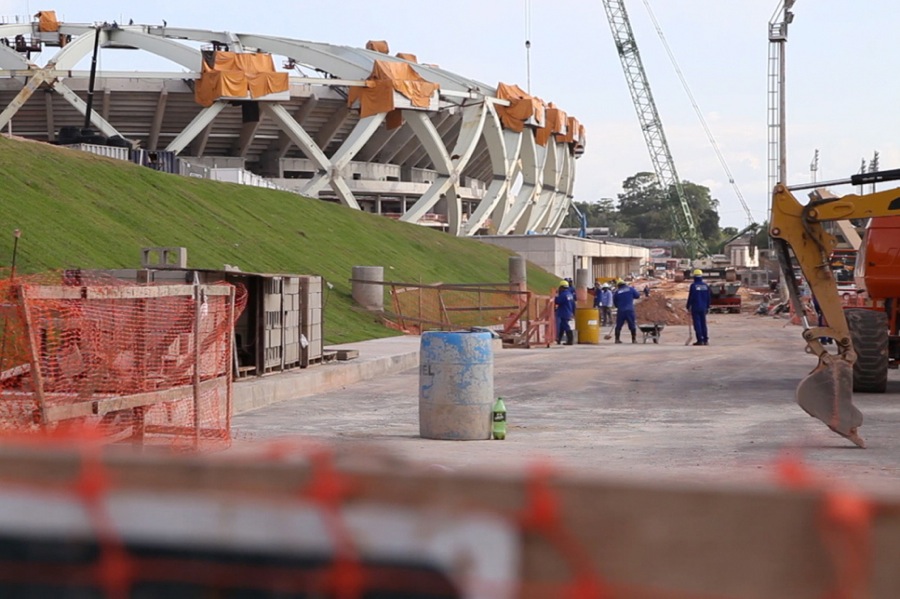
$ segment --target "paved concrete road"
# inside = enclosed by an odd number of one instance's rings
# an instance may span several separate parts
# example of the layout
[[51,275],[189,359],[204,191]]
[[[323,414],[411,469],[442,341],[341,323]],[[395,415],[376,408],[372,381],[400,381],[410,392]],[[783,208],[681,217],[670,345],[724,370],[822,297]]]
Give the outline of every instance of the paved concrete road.
[[538,459],[549,459],[559,468],[580,473],[626,474],[694,481],[721,479],[757,480],[772,477],[774,460],[785,450],[796,452],[824,476],[875,488],[900,486],[900,381],[892,371],[887,395],[856,395],[855,402],[866,418],[860,430],[869,447],[861,450],[804,413],[794,402],[794,389],[801,378],[815,365],[815,358],[805,354],[799,328],[778,319],[748,315],[717,315],[710,317],[711,345],[704,347],[685,346],[687,327],[666,327],[659,344],[587,345],[531,350],[503,350],[495,353],[495,394],[504,397],[508,409],[509,435],[506,441],[432,441],[418,437],[418,370],[412,370],[314,397],[288,401],[234,417],[237,439],[268,439],[284,436],[316,437],[341,442],[374,442],[404,459],[439,468],[518,469]]

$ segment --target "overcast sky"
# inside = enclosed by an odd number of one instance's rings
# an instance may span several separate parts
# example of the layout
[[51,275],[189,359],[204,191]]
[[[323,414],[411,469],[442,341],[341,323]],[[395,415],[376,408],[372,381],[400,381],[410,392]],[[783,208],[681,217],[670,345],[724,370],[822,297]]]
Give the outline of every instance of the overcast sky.
[[[170,0],[137,3],[108,0],[51,0],[45,6],[32,1],[0,0],[0,15],[26,14],[53,8],[63,20],[74,22],[111,21],[153,23],[266,34],[361,47],[370,39],[387,39],[392,52],[409,52],[430,63],[492,85],[500,81],[526,86],[526,0],[456,0],[452,2],[352,0],[310,1],[271,0],[258,2]],[[900,118],[897,76],[900,55],[893,46],[900,17],[900,1],[873,0],[863,3],[833,0],[798,0],[787,46],[788,162],[790,183],[808,182],[814,150],[820,149],[818,180],[845,178],[859,170],[861,160],[879,150],[881,169],[900,168]],[[650,0],[672,50],[756,220],[765,220],[767,207],[767,28],[778,0]],[[589,201],[620,194],[622,181],[636,172],[652,169],[600,0],[531,0],[532,93],[553,102],[586,124],[588,148],[578,163],[575,199]],[[642,0],[626,2],[641,53],[681,179],[708,186],[719,201],[722,226],[743,227],[748,221],[655,32]],[[109,51],[101,59],[101,68],[118,69],[138,58],[134,54]],[[834,191],[849,194],[847,186]]]

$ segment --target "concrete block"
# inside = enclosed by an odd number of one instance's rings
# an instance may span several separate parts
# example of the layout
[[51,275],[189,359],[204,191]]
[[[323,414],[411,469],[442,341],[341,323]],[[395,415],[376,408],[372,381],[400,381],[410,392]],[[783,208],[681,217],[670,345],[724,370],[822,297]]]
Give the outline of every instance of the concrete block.
[[187,248],[183,247],[149,247],[147,248],[142,248],[141,263],[141,268],[168,269],[187,269]]
[[281,311],[281,294],[267,294],[264,298],[264,309],[267,311]]

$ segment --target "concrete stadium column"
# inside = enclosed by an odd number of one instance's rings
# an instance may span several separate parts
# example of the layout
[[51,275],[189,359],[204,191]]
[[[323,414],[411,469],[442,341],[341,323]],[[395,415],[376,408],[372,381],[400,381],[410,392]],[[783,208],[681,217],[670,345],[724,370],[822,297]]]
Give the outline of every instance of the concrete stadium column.
[[380,284],[383,280],[384,272],[382,266],[354,266],[352,269],[352,297],[359,305],[368,310],[381,311],[384,309],[384,287]]
[[510,287],[516,288],[525,291],[527,288],[527,262],[525,258],[521,256],[511,256],[508,261],[509,279]]

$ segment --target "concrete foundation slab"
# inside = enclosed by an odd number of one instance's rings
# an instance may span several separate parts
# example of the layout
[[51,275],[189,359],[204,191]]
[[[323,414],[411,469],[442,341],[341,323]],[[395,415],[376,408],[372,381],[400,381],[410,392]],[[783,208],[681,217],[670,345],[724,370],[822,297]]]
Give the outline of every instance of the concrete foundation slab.
[[[825,477],[860,484],[900,485],[900,469],[895,458],[900,450],[900,402],[900,378],[892,371],[887,395],[857,394],[854,400],[865,416],[860,431],[869,448],[860,450],[799,409],[793,396],[798,383],[815,365],[815,359],[805,353],[799,327],[788,325],[785,320],[744,314],[710,316],[710,346],[685,346],[687,326],[668,326],[658,344],[616,345],[604,340],[598,345],[554,346],[548,349],[504,350],[495,353],[495,394],[504,398],[508,412],[508,435],[506,441],[435,441],[419,438],[417,413],[418,371],[414,368],[357,384],[329,378],[334,390],[303,398],[312,393],[301,375],[278,396],[296,398],[234,418],[235,438],[261,439],[282,436],[310,437],[377,445],[423,465],[455,470],[518,471],[537,461],[551,460],[558,468],[578,474],[611,474],[683,481],[773,480],[776,460],[786,451],[799,454]],[[380,341],[413,352],[418,338]],[[320,367],[321,376],[325,376],[333,366]]]

